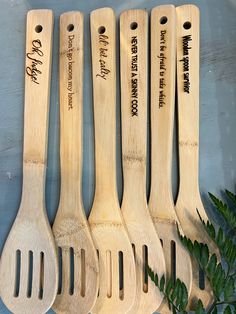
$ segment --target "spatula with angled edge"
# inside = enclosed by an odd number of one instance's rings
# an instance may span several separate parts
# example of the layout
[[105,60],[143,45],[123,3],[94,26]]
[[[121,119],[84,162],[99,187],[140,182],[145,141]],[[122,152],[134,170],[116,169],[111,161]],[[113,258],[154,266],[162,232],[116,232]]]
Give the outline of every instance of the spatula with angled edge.
[[97,253],[90,232],[83,208],[81,184],[82,179],[82,125],[83,101],[83,13],[74,11],[62,14],[60,18],[60,153],[61,175],[61,190],[60,201],[58,210],[53,227],[54,236],[60,253],[62,280],[53,308],[58,313],[76,313],[87,314],[91,309],[95,303],[98,291],[98,264]]
[[[178,100],[179,139],[179,154],[180,180],[179,191],[176,206],[177,215],[183,230],[187,237],[208,244],[212,251],[216,251],[215,245],[207,235],[198,216],[196,208],[202,217],[206,222],[207,218],[201,199],[199,190],[198,173],[199,143],[199,28],[200,24],[199,17],[199,9],[193,5],[184,5],[176,8],[177,18],[177,78]],[[203,284],[203,280],[199,281],[199,269],[195,262],[193,262],[193,281],[191,297],[191,308],[194,301],[199,297],[206,307],[212,299],[212,293],[207,280],[205,280],[205,289]]]
[[23,183],[21,203],[17,216],[6,241],[2,254],[0,272],[1,298],[12,313],[25,314],[29,313],[41,314],[46,312],[51,306],[56,296],[58,277],[57,255],[53,237],[46,213],[44,196],[45,188],[45,177],[47,149],[47,131],[50,91],[53,20],[52,10],[33,10],[28,12],[27,17],[26,52],[25,75],[24,133],[23,158]]
[[117,194],[116,179],[116,141],[115,137],[116,131],[116,62],[115,56],[116,52],[115,37],[115,18],[114,11],[110,8],[102,8],[92,12],[90,20],[91,27],[92,62],[94,110],[95,140],[95,161],[96,181],[95,196],[89,221],[99,256],[100,280],[99,295],[92,313],[98,313],[109,314],[113,312],[122,314],[126,313],[133,304],[136,292],[134,288],[136,284],[135,273],[135,263],[132,248],[119,206]]
[[162,247],[154,226],[147,204],[146,193],[146,160],[147,138],[147,63],[148,43],[147,39],[148,27],[148,14],[143,10],[129,10],[122,13],[120,17],[120,51],[121,97],[122,129],[122,152],[123,166],[124,188],[122,204],[122,212],[132,241],[134,253],[136,261],[136,275],[137,279],[135,303],[129,313],[141,314],[152,313],[157,309],[162,301],[163,297],[152,281],[147,277],[146,268],[147,264],[161,277],[165,272],[165,262]]
[[[161,240],[164,252],[168,278],[172,277],[174,280],[178,278],[184,281],[190,294],[192,281],[192,273],[191,260],[189,254],[182,245],[179,238],[176,225],[177,219],[174,206],[172,191],[171,176],[172,154],[173,130],[175,98],[176,38],[176,8],[172,5],[163,5],[154,8],[151,13],[151,112],[151,187],[149,203],[150,212],[158,234]],[[168,305],[164,302],[159,310],[162,313],[170,313]]]

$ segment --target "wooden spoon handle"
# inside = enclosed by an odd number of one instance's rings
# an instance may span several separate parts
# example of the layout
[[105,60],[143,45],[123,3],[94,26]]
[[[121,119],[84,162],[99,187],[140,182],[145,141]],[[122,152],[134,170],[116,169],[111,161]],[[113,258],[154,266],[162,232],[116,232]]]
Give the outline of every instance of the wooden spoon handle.
[[60,208],[67,211],[73,211],[77,208],[81,208],[81,184],[82,162],[82,136],[83,88],[83,15],[81,12],[74,11],[62,14],[60,18],[60,152],[61,174],[61,185]]
[[122,123],[122,152],[123,164],[124,186],[124,198],[128,194],[132,194],[135,198],[137,193],[146,194],[146,165],[147,133],[147,50],[148,17],[147,12],[143,10],[129,10],[122,13],[120,17],[120,64],[121,86],[121,101]]
[[107,199],[110,198],[117,202],[116,173],[116,68],[115,25],[116,21],[114,11],[110,8],[103,8],[92,11],[90,19],[91,31],[92,65],[93,87],[94,116],[95,138],[96,189],[94,202],[101,201],[107,203]]
[[176,39],[176,11],[174,5],[162,5],[153,9],[151,13],[151,103],[151,183],[150,208],[154,216],[158,214],[172,215],[174,206],[173,202],[171,178],[172,150],[174,113],[175,97]]
[[[45,174],[45,167],[47,155],[47,133],[50,91],[51,69],[52,37],[53,31],[53,14],[51,10],[33,10],[28,12],[27,17],[26,51],[25,72],[25,94],[24,117],[24,136],[23,159],[23,200],[25,191],[28,198],[28,204],[30,207],[30,199],[35,204],[43,202]],[[31,189],[31,193],[27,192]]]
[[176,8],[177,18],[177,77],[178,99],[179,138],[179,151],[180,173],[180,186],[179,193],[196,193],[198,190],[198,165],[199,143],[199,23],[199,9],[194,5],[184,5]]

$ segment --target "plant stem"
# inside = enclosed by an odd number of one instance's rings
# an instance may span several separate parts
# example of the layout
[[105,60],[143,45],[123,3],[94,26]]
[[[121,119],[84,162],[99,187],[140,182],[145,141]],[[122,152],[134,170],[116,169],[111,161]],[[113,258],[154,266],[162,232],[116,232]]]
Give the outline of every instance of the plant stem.
[[227,268],[226,280],[227,280],[232,270],[231,266],[227,263],[228,269]]
[[236,305],[236,301],[220,301],[222,302],[217,302],[216,305],[222,305],[226,304],[231,305]]
[[236,272],[234,272],[230,275],[233,277],[235,277],[236,276]]
[[217,301],[215,299],[214,301],[207,312],[207,314],[210,314],[217,305]]
[[168,297],[168,295],[163,291],[164,296],[168,301],[174,308],[178,313],[180,310]]
[[236,305],[236,301],[222,301],[218,302],[215,300],[212,304],[207,312],[207,314],[213,313],[212,312],[214,309],[215,308],[219,305],[223,305],[225,304],[232,305]]

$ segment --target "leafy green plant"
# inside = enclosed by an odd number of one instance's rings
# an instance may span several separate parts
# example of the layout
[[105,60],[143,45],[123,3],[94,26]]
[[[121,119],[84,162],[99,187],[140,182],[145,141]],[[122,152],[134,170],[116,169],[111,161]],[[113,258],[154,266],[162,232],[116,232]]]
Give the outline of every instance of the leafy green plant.
[[[216,252],[210,252],[207,243],[201,243],[195,240],[194,242],[185,236],[182,236],[178,229],[178,233],[182,243],[188,251],[191,256],[196,260],[200,268],[204,273],[210,284],[214,298],[212,303],[207,310],[205,309],[201,300],[199,299],[196,305],[193,313],[198,314],[215,314],[219,313],[228,314],[236,314],[236,288],[235,284],[236,276],[236,245],[234,239],[236,235],[236,195],[226,189],[225,193],[229,202],[225,203],[209,192],[209,196],[219,216],[224,223],[216,228],[210,221],[204,221],[198,213],[200,220],[209,236],[215,243],[219,250],[221,261],[217,260]],[[163,293],[166,300],[173,314],[178,313],[184,314],[188,313],[186,309],[188,305],[188,292],[186,286],[181,280],[177,279],[175,281],[171,278],[166,279],[164,276],[159,279],[157,274],[153,272],[150,266],[148,266],[148,274],[159,290]]]

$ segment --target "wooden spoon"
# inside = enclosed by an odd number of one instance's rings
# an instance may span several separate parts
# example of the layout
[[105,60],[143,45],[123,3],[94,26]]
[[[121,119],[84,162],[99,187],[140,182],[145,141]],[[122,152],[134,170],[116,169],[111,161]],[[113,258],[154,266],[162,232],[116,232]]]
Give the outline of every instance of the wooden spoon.
[[[153,9],[151,13],[151,114],[151,188],[149,204],[150,211],[158,234],[161,240],[165,256],[167,271],[167,277],[175,279],[178,278],[185,282],[189,292],[191,291],[192,277],[192,269],[190,256],[181,243],[178,236],[176,223],[177,219],[174,207],[171,179],[172,151],[174,114],[175,96],[176,41],[176,11],[174,5],[162,5]],[[171,313],[166,303],[161,306],[160,313]]]
[[81,191],[82,163],[82,125],[83,101],[83,14],[79,12],[68,12],[61,15],[60,20],[60,153],[61,175],[61,193],[59,207],[53,227],[54,236],[61,256],[62,270],[62,281],[53,308],[58,313],[79,313],[87,314],[91,309],[95,303],[98,291],[98,264],[97,253],[91,237],[89,228],[83,207]]
[[95,138],[95,155],[96,183],[95,196],[89,220],[96,247],[99,255],[100,280],[99,293],[98,299],[92,312],[97,313],[109,314],[113,312],[123,314],[127,312],[133,304],[136,292],[134,288],[136,284],[135,271],[135,263],[132,248],[121,213],[117,195],[116,178],[116,140],[115,136],[116,132],[116,61],[115,56],[116,50],[115,39],[115,18],[114,11],[110,8],[102,8],[91,12],[91,31],[93,82],[94,112]]
[[[199,9],[193,5],[184,5],[176,8],[177,16],[177,76],[178,98],[179,139],[179,154],[180,182],[179,191],[176,206],[176,212],[184,232],[188,238],[202,242],[207,243],[214,252],[216,251],[215,245],[208,236],[203,227],[196,210],[197,208],[204,221],[208,219],[202,203],[199,190],[198,175],[199,141],[199,25]],[[212,293],[208,281],[199,279],[199,269],[197,264],[193,260],[193,282],[190,309],[194,303],[199,297],[203,302],[206,307],[212,300]]]
[[58,267],[56,250],[53,237],[46,213],[44,196],[45,188],[45,177],[47,150],[47,130],[50,93],[52,38],[53,28],[53,15],[51,10],[33,10],[28,12],[27,17],[26,52],[24,126],[23,169],[23,183],[21,203],[18,213],[3,250],[0,269],[1,298],[12,313],[45,313],[51,306],[55,298],[58,284]]
[[124,191],[122,205],[122,211],[131,239],[136,261],[136,275],[137,279],[135,303],[129,313],[141,314],[154,312],[159,306],[162,301],[163,297],[152,281],[147,277],[147,263],[161,277],[165,272],[165,262],[162,247],[150,215],[147,204],[146,193],[146,160],[147,138],[147,60],[148,44],[147,40],[148,24],[148,14],[143,10],[129,10],[122,13],[120,17],[120,41],[121,99],[122,125],[122,153],[123,163]]

